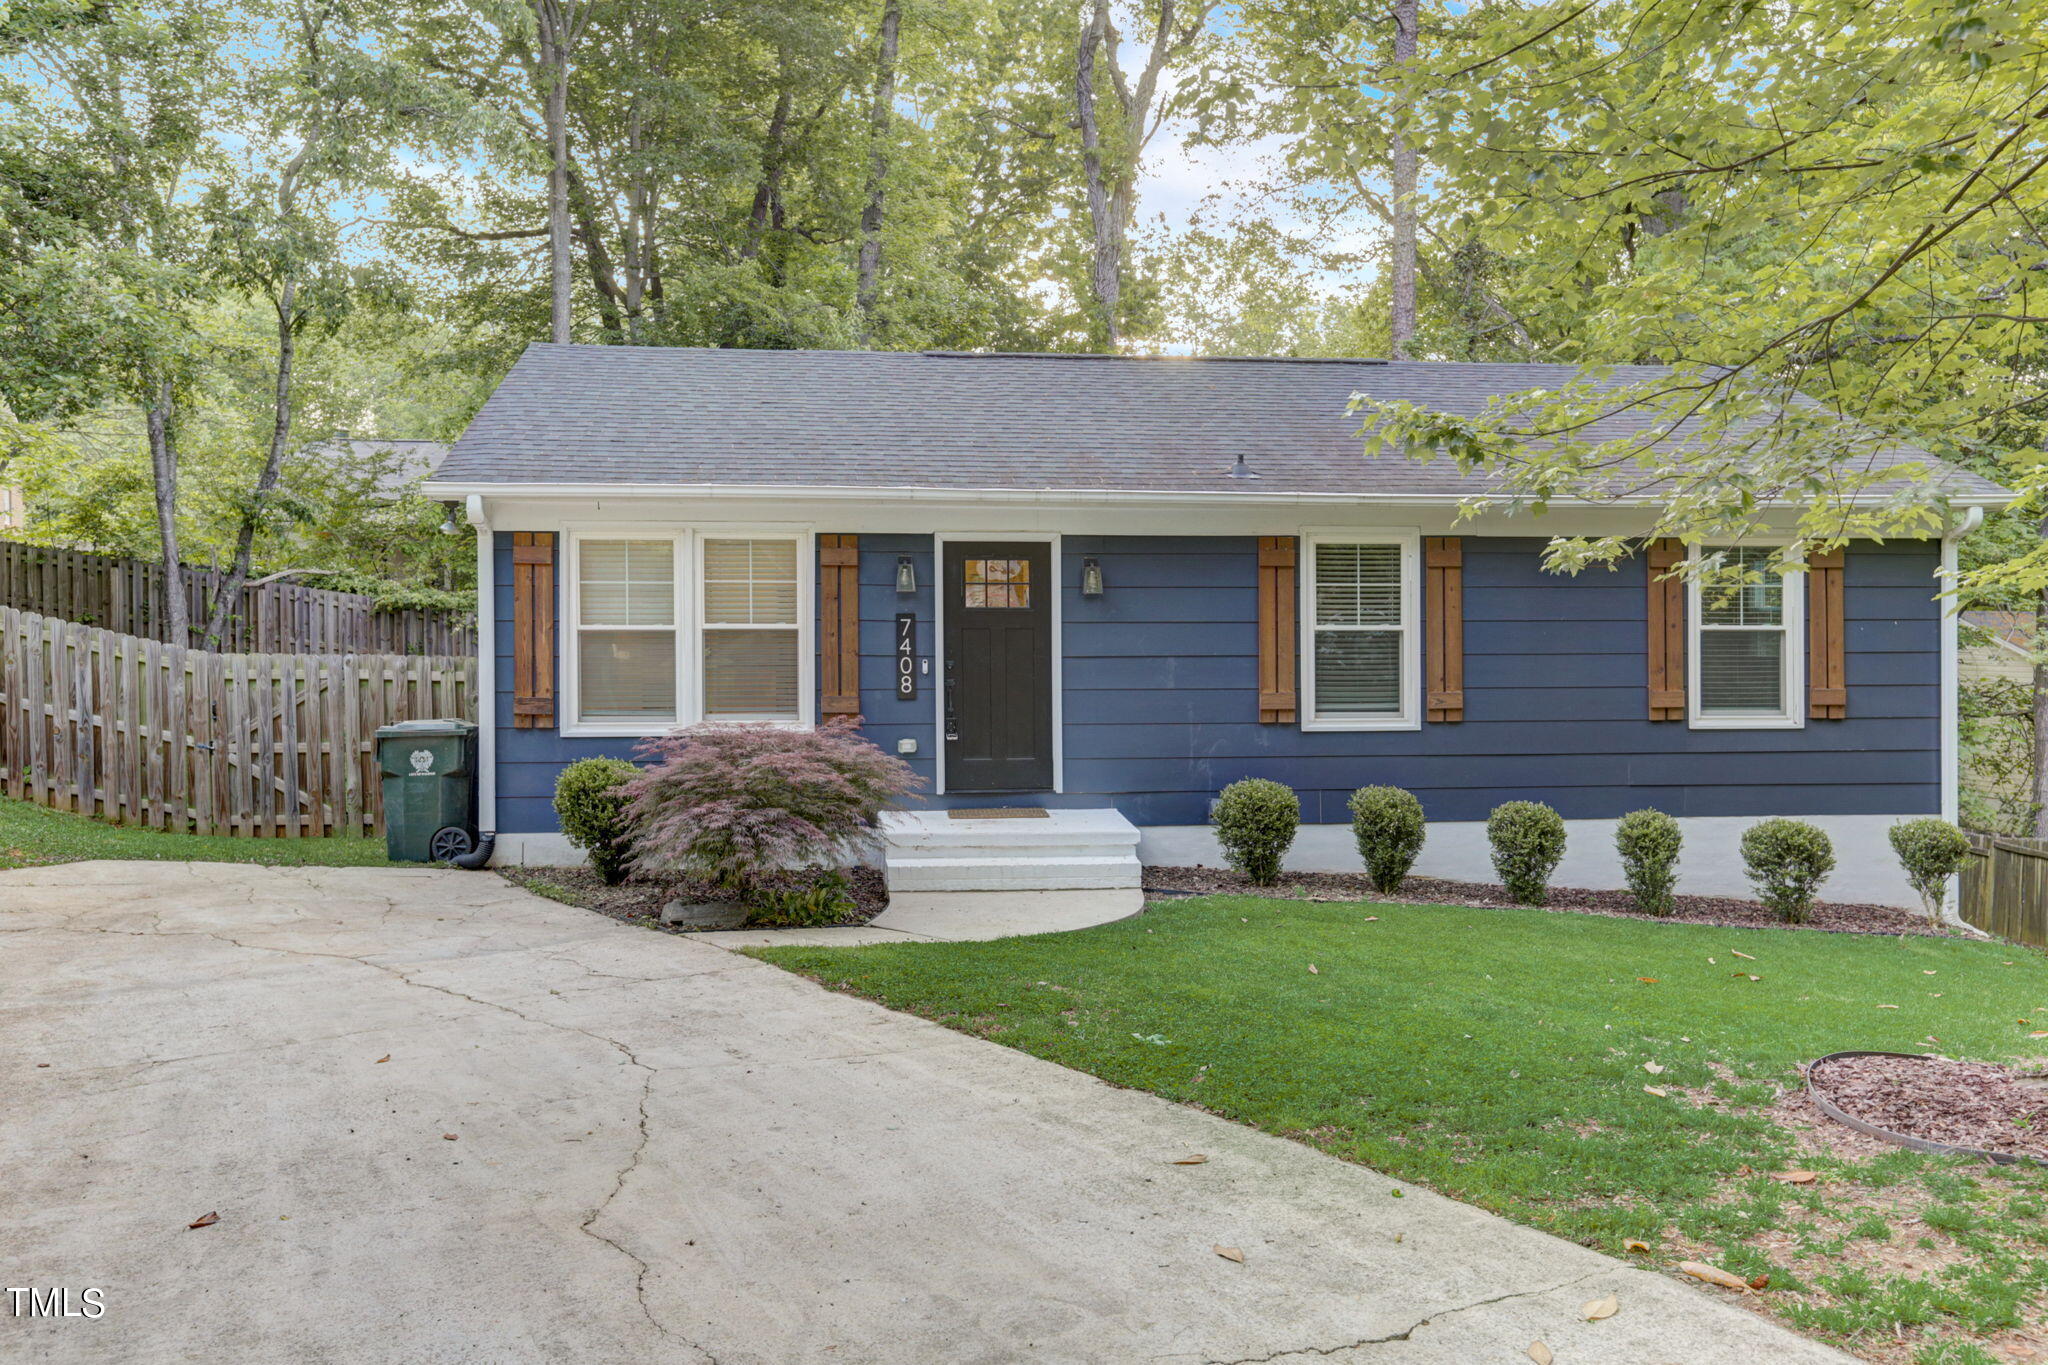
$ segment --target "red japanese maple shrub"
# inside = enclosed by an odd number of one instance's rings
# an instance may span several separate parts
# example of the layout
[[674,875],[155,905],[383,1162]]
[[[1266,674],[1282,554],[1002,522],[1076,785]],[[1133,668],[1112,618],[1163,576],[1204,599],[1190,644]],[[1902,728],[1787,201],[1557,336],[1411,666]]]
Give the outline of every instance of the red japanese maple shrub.
[[706,723],[679,730],[640,746],[648,770],[624,786],[628,816],[636,826],[635,865],[640,870],[675,869],[702,875],[742,904],[755,903],[769,874],[853,859],[873,843],[875,815],[893,800],[923,785],[908,765],[858,735],[851,721],[832,721],[808,731],[765,724]]

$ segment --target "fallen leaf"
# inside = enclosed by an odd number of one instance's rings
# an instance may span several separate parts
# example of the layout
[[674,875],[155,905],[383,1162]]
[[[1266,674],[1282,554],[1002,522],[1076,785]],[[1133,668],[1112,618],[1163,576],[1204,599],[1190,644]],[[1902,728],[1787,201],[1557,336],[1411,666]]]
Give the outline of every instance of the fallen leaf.
[[1644,1064],[1643,1069],[1647,1072],[1654,1075],[1658,1074],[1662,1074],[1665,1069],[1663,1066],[1653,1061]]
[[1899,1008],[1896,1004],[1879,1004],[1875,1008],[1885,1010],[1895,1010]]
[[1526,1354],[1537,1365],[1554,1365],[1555,1358],[1551,1351],[1541,1340],[1532,1343],[1528,1348]]
[[1762,1290],[1768,1287],[1769,1281],[1768,1275],[1761,1274],[1752,1278],[1748,1282],[1748,1288],[1755,1290]]
[[1937,974],[1936,970],[1932,969],[1923,969],[1923,974],[1929,975],[1933,975]]
[[1311,974],[1319,974],[1318,968],[1313,964],[1309,964],[1308,971]]
[[452,1141],[458,1140],[458,1135],[454,1133],[444,1133],[442,1136],[443,1140]]
[[1663,1088],[1652,1086],[1643,1086],[1644,1092],[1657,1097],[1668,1097],[1668,1091]]
[[1375,916],[1367,916],[1363,918],[1363,922],[1376,922],[1381,917]]
[[1735,950],[1730,950],[1734,956],[1753,961],[1758,960],[1754,956]]
[[188,1229],[198,1229],[214,1225],[220,1220],[217,1210],[206,1214],[188,1224]]
[[1246,1259],[1240,1248],[1218,1245],[1212,1245],[1212,1251],[1218,1256],[1242,1265]]
[[1635,1239],[1627,1239],[1624,1244],[1625,1250],[1632,1252],[1646,1253],[1650,1251],[1649,1245],[1645,1242]]
[[1746,1281],[1735,1275],[1716,1266],[1696,1261],[1682,1261],[1677,1268],[1682,1272],[1709,1283],[1740,1291],[1747,1291],[1749,1287]]
[[1769,1178],[1782,1183],[1791,1184],[1807,1184],[1814,1183],[1818,1178],[1815,1172],[1808,1170],[1786,1170],[1771,1173]]
[[1940,1040],[1935,1035],[1926,1035],[1926,1041],[1931,1044],[1940,1045]]
[[1660,979],[1645,977],[1637,977],[1638,981],[1647,984],[1658,984]]
[[1206,1163],[1209,1159],[1206,1154],[1195,1153],[1175,1160],[1170,1164],[1183,1165],[1196,1165]]
[[2033,1038],[2037,1038],[2048,1037],[2048,1031],[2037,1031],[2029,1033],[2028,1037]]
[[376,1064],[387,1063],[392,1059],[390,1053],[376,1059]]
[[1586,1321],[1600,1321],[1615,1315],[1619,1308],[1618,1295],[1611,1293],[1603,1298],[1589,1301],[1582,1305],[1582,1315]]

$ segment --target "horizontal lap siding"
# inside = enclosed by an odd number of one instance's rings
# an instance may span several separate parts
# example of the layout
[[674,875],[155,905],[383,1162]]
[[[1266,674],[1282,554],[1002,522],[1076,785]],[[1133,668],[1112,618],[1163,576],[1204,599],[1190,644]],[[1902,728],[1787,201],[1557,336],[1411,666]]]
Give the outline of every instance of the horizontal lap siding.
[[[1297,787],[1310,822],[1344,822],[1350,790],[1381,781],[1414,789],[1434,820],[1477,820],[1505,799],[1545,799],[1573,819],[1612,816],[1647,804],[1679,815],[1880,814],[1938,810],[1939,653],[1931,545],[1856,546],[1844,570],[1851,716],[1790,731],[1697,731],[1645,719],[1644,571],[1640,560],[1566,579],[1542,573],[1540,539],[1467,538],[1465,545],[1466,721],[1397,732],[1317,732],[1257,724],[1256,541],[1251,537],[1067,537],[1063,544],[1065,794],[1020,799],[1079,806],[1113,804],[1139,824],[1204,824],[1213,793],[1238,777],[1267,776]],[[895,697],[894,616],[915,611],[920,659],[936,659],[933,540],[929,535],[860,536],[860,684],[865,734],[892,753],[903,738],[918,742],[910,765],[929,782],[937,743],[933,677],[920,674],[916,700]],[[635,740],[566,740],[553,730],[511,730],[510,537],[496,536],[500,830],[554,831],[550,794],[562,764],[596,754],[632,756]],[[1095,600],[1078,595],[1081,559],[1100,559],[1107,591]],[[919,588],[910,598],[894,591],[898,556],[911,556]]]
[[1917,545],[1856,548],[1846,574],[1851,719],[1787,731],[1697,731],[1645,719],[1644,569],[1640,560],[1566,579],[1542,573],[1540,539],[1468,538],[1465,543],[1465,721],[1394,732],[1315,732],[1256,723],[1255,542],[1250,538],[1069,538],[1062,549],[1070,565],[1088,554],[1100,558],[1108,591],[1101,600],[1066,595],[1066,801],[1109,798],[1140,824],[1203,823],[1213,793],[1242,776],[1271,777],[1297,788],[1307,821],[1343,822],[1350,791],[1380,781],[1414,789],[1435,820],[1478,820],[1504,799],[1541,799],[1573,818],[1601,818],[1650,804],[1680,815],[1887,813],[1938,809],[1938,611],[1932,599],[1934,550]]

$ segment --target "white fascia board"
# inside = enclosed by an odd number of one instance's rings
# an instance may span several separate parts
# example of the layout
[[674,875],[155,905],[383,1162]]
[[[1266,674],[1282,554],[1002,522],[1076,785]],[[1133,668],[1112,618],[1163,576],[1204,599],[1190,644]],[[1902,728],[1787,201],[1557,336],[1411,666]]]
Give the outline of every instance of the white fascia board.
[[[1457,508],[1473,494],[1353,492],[1333,493],[1246,490],[1190,491],[1094,489],[1028,490],[903,486],[482,482],[428,481],[421,485],[424,495],[437,499],[455,499],[478,493],[507,498],[602,498],[714,500],[818,500],[897,503],[1014,503],[1077,506],[1100,504],[1139,504],[1163,506],[1239,505],[1264,506],[1308,504],[1334,506],[1362,504]],[[1609,509],[1662,507],[1668,499],[1647,496],[1611,499],[1555,499],[1551,509]],[[2017,495],[1967,494],[1950,499],[1954,506],[2003,507]]]

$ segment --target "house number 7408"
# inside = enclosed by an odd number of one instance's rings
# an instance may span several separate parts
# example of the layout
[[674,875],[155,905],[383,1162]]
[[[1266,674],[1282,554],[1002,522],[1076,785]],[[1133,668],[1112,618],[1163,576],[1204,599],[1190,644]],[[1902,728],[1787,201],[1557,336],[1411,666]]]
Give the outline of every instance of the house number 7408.
[[916,616],[906,613],[896,615],[896,695],[901,699],[915,699],[918,693],[917,678]]

